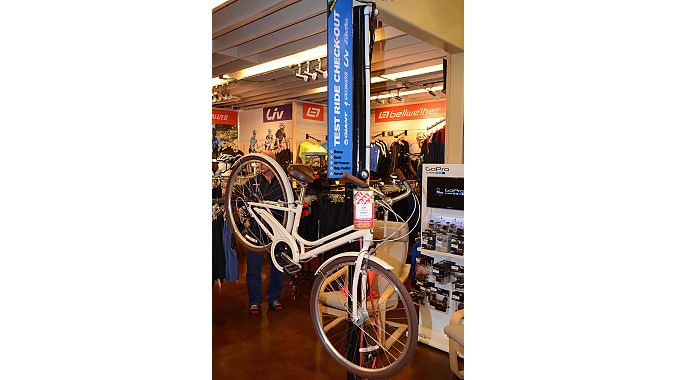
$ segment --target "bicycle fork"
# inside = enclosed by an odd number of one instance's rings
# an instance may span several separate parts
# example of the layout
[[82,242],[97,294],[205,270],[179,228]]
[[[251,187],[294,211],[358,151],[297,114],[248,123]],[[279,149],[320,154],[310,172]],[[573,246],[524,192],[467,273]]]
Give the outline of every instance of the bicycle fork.
[[[351,285],[351,302],[350,306],[351,316],[351,320],[355,325],[360,326],[368,320],[369,316],[368,311],[365,305],[366,300],[367,278],[368,275],[366,267],[371,253],[369,248],[361,251],[357,257],[355,263],[355,268]],[[362,300],[363,306],[359,309],[359,300]],[[360,288],[357,287],[361,284]]]

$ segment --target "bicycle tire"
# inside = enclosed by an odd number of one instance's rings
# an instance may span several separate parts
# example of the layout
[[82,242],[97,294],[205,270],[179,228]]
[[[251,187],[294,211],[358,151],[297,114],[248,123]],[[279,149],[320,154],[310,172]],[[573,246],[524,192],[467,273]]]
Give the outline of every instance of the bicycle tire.
[[406,336],[406,341],[402,355],[386,367],[377,369],[365,368],[350,361],[339,353],[337,348],[329,340],[320,321],[320,289],[327,276],[348,265],[355,265],[355,257],[342,257],[326,266],[317,276],[313,284],[310,300],[310,312],[313,326],[318,337],[324,348],[333,359],[343,368],[355,375],[366,378],[386,378],[401,371],[413,358],[417,344],[418,334],[418,316],[413,302],[403,283],[391,272],[374,261],[369,261],[368,266],[387,278],[394,287],[404,305],[408,326]]
[[[246,238],[247,231],[252,230],[244,227],[239,219],[238,206],[238,202],[241,203],[248,201],[240,198],[245,194],[242,192],[237,192],[236,188],[240,185],[236,182],[244,180],[242,170],[249,169],[252,164],[257,162],[264,164],[270,168],[280,184],[282,196],[282,201],[289,205],[294,200],[293,193],[290,182],[285,172],[279,164],[270,157],[259,153],[253,153],[241,157],[232,167],[230,176],[227,183],[225,196],[226,216],[229,225],[235,239],[249,251],[261,253],[270,251],[270,242],[264,244],[260,240],[257,245],[251,240]],[[278,211],[283,220],[280,223],[288,230],[290,230],[293,220],[289,211]]]

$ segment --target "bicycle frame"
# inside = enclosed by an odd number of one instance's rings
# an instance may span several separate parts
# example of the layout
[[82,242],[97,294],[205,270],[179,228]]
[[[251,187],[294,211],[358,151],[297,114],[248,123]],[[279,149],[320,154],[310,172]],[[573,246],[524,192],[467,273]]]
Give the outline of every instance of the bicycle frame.
[[[271,253],[270,257],[273,264],[278,270],[283,271],[283,267],[276,260],[274,253],[276,245],[282,242],[287,243],[291,249],[293,254],[292,261],[297,264],[311,259],[322,253],[360,239],[362,244],[359,253],[350,252],[338,255],[327,261],[318,268],[317,273],[325,266],[337,258],[347,256],[356,256],[355,268],[360,268],[365,259],[375,261],[386,269],[393,269],[390,265],[376,257],[370,257],[369,247],[373,239],[373,232],[369,229],[354,230],[354,224],[315,241],[309,241],[299,236],[298,232],[303,204],[299,201],[293,200],[293,207],[285,207],[274,201],[252,202],[246,203],[251,215],[256,221],[265,234],[271,239]],[[271,213],[270,209],[284,211],[292,213],[294,217],[290,230],[286,229]],[[352,294],[357,294],[360,275],[365,282],[366,273],[359,270],[355,270],[352,280]],[[353,323],[358,319],[357,302],[352,302],[351,308]],[[362,286],[361,299],[366,299],[366,289]],[[301,201],[306,191],[303,186],[300,197]],[[265,220],[272,230],[268,229],[265,223],[261,223],[261,219]],[[306,252],[306,247],[313,248]],[[289,178],[284,178],[287,182]]]

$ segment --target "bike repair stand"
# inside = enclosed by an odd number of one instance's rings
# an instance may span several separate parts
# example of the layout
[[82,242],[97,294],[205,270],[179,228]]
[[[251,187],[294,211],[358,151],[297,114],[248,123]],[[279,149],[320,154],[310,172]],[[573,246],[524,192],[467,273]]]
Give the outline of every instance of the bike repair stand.
[[[370,153],[369,147],[371,142],[366,139],[370,136],[370,71],[371,39],[373,35],[372,24],[372,13],[374,13],[372,6],[361,3],[353,3],[353,26],[352,30],[354,43],[352,48],[353,66],[353,97],[352,101],[353,107],[353,124],[352,128],[353,146],[352,161],[356,163],[352,174],[363,180],[368,182]],[[360,329],[350,323],[348,327],[348,336],[347,355],[353,363],[359,364],[360,358]],[[347,380],[361,380],[360,376],[347,372]],[[352,278],[355,268],[351,267],[348,273],[348,278]],[[357,294],[357,301],[361,302],[361,294]],[[351,189],[346,188],[346,193],[350,191],[350,199],[352,198]],[[363,241],[360,244],[371,244]],[[353,205],[348,206],[353,209]]]

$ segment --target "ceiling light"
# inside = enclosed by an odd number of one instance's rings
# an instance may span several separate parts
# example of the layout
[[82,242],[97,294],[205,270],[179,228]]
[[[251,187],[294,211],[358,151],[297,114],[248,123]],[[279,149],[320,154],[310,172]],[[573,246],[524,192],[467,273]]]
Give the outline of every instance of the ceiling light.
[[314,80],[318,79],[317,78],[318,73],[316,72],[310,72],[310,61],[306,62],[306,68],[304,72],[302,73],[305,75],[312,78]]
[[301,78],[305,81],[307,82],[309,79],[309,77],[307,75],[301,74],[301,64],[298,64],[298,72],[296,73],[295,74],[296,77]]
[[225,79],[229,79],[231,78],[226,75],[220,75],[222,76],[212,78],[212,86],[216,86],[228,83],[229,82]]
[[[421,93],[428,92],[428,90],[435,91],[439,91],[443,89],[443,86],[437,86],[427,89],[422,89],[424,88],[410,90],[406,91],[399,92],[399,96],[405,95],[409,95]],[[391,94],[383,94],[375,96],[371,96],[371,100],[373,100],[379,98],[393,97],[395,95]]]
[[414,69],[396,73],[381,75],[381,77],[391,80],[395,80],[400,78],[413,76],[420,75],[443,70],[443,64],[436,65]]
[[320,87],[313,89],[307,91],[307,94],[314,94],[318,93],[327,92],[327,86],[323,86],[321,87]]
[[397,94],[394,98],[401,103],[405,102],[404,101],[404,98],[400,96],[401,94],[401,90],[399,90],[398,89]]
[[[427,89],[421,88],[416,89],[398,92],[398,95],[403,98],[404,96],[409,95],[427,92]],[[311,89],[304,92],[304,95],[310,95],[320,93],[327,92],[327,86],[324,86]],[[382,100],[378,101],[379,99],[383,99],[389,97],[395,97],[396,100],[396,95],[392,94],[383,94],[375,96],[371,96],[370,99],[372,101],[376,101],[381,104],[383,104]],[[436,91],[441,91],[443,88],[443,86],[436,86],[431,88],[431,90]]]
[[328,72],[321,69],[322,61],[321,57],[319,60],[318,58],[318,65],[316,69],[315,67],[315,71],[320,74],[326,79],[328,76]]
[[443,70],[443,64],[439,64],[405,71],[394,73],[386,74],[378,76],[371,77],[371,83],[376,83],[383,82],[387,80],[395,80],[401,78],[430,73]]
[[227,78],[240,79],[270,72],[282,68],[296,65],[301,63],[326,57],[327,53],[327,45],[325,44],[320,46],[280,58],[227,74]]

